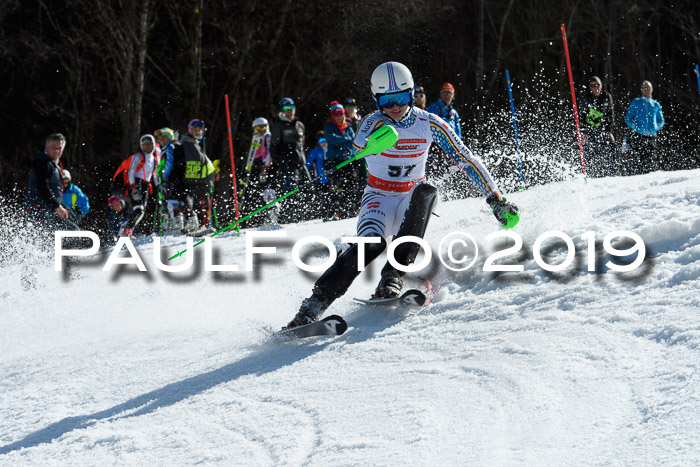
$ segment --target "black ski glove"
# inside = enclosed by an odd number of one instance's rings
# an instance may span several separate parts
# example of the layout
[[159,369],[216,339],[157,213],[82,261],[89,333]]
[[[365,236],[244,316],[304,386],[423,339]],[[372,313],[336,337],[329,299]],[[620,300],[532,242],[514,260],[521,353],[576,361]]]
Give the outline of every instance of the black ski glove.
[[511,203],[507,202],[506,198],[498,198],[494,192],[486,198],[486,201],[492,209],[494,215],[504,228],[513,228],[519,221],[519,212],[517,206]]

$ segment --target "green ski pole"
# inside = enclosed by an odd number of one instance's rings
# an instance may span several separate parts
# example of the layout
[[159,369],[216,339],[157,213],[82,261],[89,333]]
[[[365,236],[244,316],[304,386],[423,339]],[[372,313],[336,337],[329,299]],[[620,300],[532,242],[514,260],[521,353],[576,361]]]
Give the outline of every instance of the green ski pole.
[[[214,237],[225,231],[235,227],[246,220],[261,212],[296,193],[305,187],[341,169],[347,165],[368,155],[380,153],[392,147],[398,139],[398,133],[392,126],[384,125],[369,136],[366,147],[353,157],[339,164],[327,172],[297,187],[258,209],[252,212],[222,229],[210,235],[209,238]],[[170,257],[169,261],[181,256],[188,250],[183,250]],[[203,243],[204,239],[193,245],[193,248]]]

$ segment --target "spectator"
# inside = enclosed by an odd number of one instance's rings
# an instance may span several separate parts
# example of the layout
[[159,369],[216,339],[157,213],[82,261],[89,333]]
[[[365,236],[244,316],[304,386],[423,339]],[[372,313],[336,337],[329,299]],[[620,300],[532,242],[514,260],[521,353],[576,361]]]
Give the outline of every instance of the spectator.
[[188,132],[180,141],[180,145],[175,147],[173,154],[174,158],[173,176],[178,187],[178,193],[177,198],[184,201],[185,231],[193,232],[199,229],[200,223],[197,213],[201,208],[202,214],[201,224],[208,225],[212,209],[212,192],[216,175],[216,168],[205,152],[205,123],[199,119],[192,119],[188,125]]
[[[328,143],[328,149],[324,166],[326,172],[352,156],[353,144],[355,137],[355,131],[347,124],[344,107],[334,100],[330,105],[330,118],[326,123],[324,129],[326,139]],[[337,188],[337,193],[331,193],[331,198],[334,198],[335,204],[333,208],[340,218],[352,217],[355,213],[355,209],[359,204],[359,200],[366,181],[364,175],[366,171],[364,167],[364,161],[359,160],[354,162],[344,169],[335,173],[331,179],[331,185]]]
[[152,190],[151,181],[153,179],[157,182],[155,175],[156,169],[160,161],[156,157],[156,145],[155,138],[149,134],[143,134],[139,141],[141,151],[136,152],[128,160],[128,167],[124,175],[125,180],[128,184],[127,191],[127,198],[131,206],[131,210],[128,214],[128,218],[122,229],[120,236],[125,236],[132,237],[134,234],[134,230],[144,218],[149,196]]
[[107,218],[107,233],[105,241],[106,244],[111,245],[115,244],[118,240],[124,224],[128,221],[128,216],[125,198],[119,194],[114,194],[108,199],[109,211]]
[[602,80],[597,76],[592,76],[589,80],[588,91],[584,93],[579,106],[579,118],[581,125],[581,132],[587,172],[592,177],[601,177],[610,172],[609,167],[613,158],[614,142],[613,129],[614,113],[612,96],[602,89]]
[[643,81],[641,88],[642,96],[635,99],[630,103],[625,119],[626,123],[633,131],[628,141],[631,158],[632,173],[648,173],[658,169],[660,160],[657,154],[657,133],[664,126],[665,122],[660,104],[652,98],[653,87],[649,81]]
[[[447,199],[454,199],[463,197],[464,186],[460,179],[461,178],[457,173],[449,171],[450,162],[445,153],[438,144],[433,143],[429,151],[426,169],[426,176],[429,180],[437,185],[443,195]],[[454,98],[455,92],[454,86],[449,83],[444,83],[441,88],[440,97],[436,102],[429,105],[427,111],[437,115],[447,122],[460,139],[462,138],[460,119],[458,112],[453,107],[452,103]]]
[[[277,194],[285,193],[302,184],[310,178],[305,166],[305,125],[296,118],[296,109],[294,101],[286,96],[279,103],[281,110],[271,129],[271,136],[270,151],[272,158],[273,173],[276,180],[275,186]],[[280,211],[279,221],[283,223],[304,219],[306,211],[304,206],[296,207],[297,199],[286,200]]]
[[[244,212],[251,212],[263,206],[263,193],[267,185],[268,179],[268,172],[272,163],[270,152],[270,144],[271,138],[268,120],[262,117],[258,117],[252,123],[253,133],[245,167],[245,180],[241,181],[242,188],[241,195],[245,204]],[[254,223],[257,219],[252,220]]]
[[346,98],[343,105],[345,112],[346,121],[356,134],[357,132],[357,126],[360,120],[361,120],[361,116],[357,112],[357,106],[355,98]]
[[271,130],[271,136],[270,151],[277,175],[280,188],[286,192],[298,186],[301,181],[308,180],[308,174],[305,168],[305,127],[303,123],[296,119],[296,109],[294,101],[290,98],[286,97],[279,102],[281,110]]
[[262,117],[258,117],[252,122],[253,134],[246,164],[246,179],[244,186],[248,184],[250,175],[254,175],[254,179],[249,183],[260,185],[266,180],[266,171],[270,168],[272,161],[270,151],[271,135],[268,120]]
[[51,232],[58,230],[80,230],[74,221],[69,220],[69,212],[61,203],[63,192],[63,185],[62,166],[60,160],[66,145],[66,138],[61,133],[53,133],[46,138],[44,150],[35,154],[31,164],[28,187],[24,203],[24,207],[28,218]]
[[[324,163],[328,149],[328,145],[324,131],[319,131],[317,135],[317,146],[309,152],[306,163],[306,167],[310,174],[314,178],[323,176],[325,174]],[[323,177],[318,181],[322,184],[328,184],[328,177]]]
[[324,165],[328,148],[328,144],[323,131],[319,131],[317,135],[317,146],[309,152],[306,164],[306,168],[314,178],[321,177],[318,182],[316,191],[318,195],[315,205],[320,205],[321,207],[319,214],[324,221],[329,219],[333,215],[332,208],[332,203],[330,199],[330,189],[328,177],[322,176],[325,174]]
[[460,119],[458,112],[454,108],[452,104],[455,93],[455,89],[453,85],[449,83],[444,83],[441,88],[440,93],[440,99],[428,106],[427,111],[437,115],[447,122],[461,140],[462,137]]
[[427,104],[425,92],[423,86],[416,86],[414,92],[415,106],[420,109],[425,110]]
[[161,149],[161,155],[160,162],[156,170],[158,181],[158,209],[157,216],[159,219],[159,226],[158,233],[160,234],[161,230],[167,233],[178,232],[184,227],[179,225],[176,217],[180,211],[183,204],[180,200],[176,198],[176,191],[171,180],[171,176],[174,164],[174,150],[179,144],[175,131],[168,127],[164,127],[155,131],[154,135]]
[[71,183],[72,179],[70,172],[64,169],[62,172],[63,182],[63,189],[62,204],[69,209],[69,217],[71,217],[76,224],[83,220],[90,210],[89,199],[77,185]]
[[158,176],[161,193],[167,198],[170,187],[169,180],[174,164],[174,148],[179,145],[175,132],[170,127],[165,127],[155,131],[154,136],[161,150],[161,158],[156,172]]

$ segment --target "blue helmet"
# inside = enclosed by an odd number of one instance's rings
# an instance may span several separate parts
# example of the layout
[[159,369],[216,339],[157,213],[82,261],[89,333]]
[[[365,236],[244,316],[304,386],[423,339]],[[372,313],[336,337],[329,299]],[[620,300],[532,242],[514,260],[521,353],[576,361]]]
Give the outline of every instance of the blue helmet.
[[289,106],[287,105],[294,106],[295,106],[294,100],[288,97],[284,97],[279,103],[280,107]]

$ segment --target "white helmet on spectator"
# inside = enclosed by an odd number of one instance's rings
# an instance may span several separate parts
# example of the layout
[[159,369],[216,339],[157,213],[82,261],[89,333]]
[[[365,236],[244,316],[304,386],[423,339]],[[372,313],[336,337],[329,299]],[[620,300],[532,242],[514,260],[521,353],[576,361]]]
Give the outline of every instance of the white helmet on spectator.
[[65,181],[71,182],[73,180],[69,171],[65,169],[63,169],[62,172],[62,179]]
[[260,126],[266,126],[266,128],[269,124],[268,120],[262,117],[258,117],[260,118],[256,118],[252,123],[252,127],[254,128]]
[[152,144],[152,148],[150,153],[149,154],[154,152],[156,147],[155,144],[156,142],[154,136],[150,134],[145,134],[140,137],[140,147],[145,153],[146,151],[144,148],[144,144],[149,142]]

